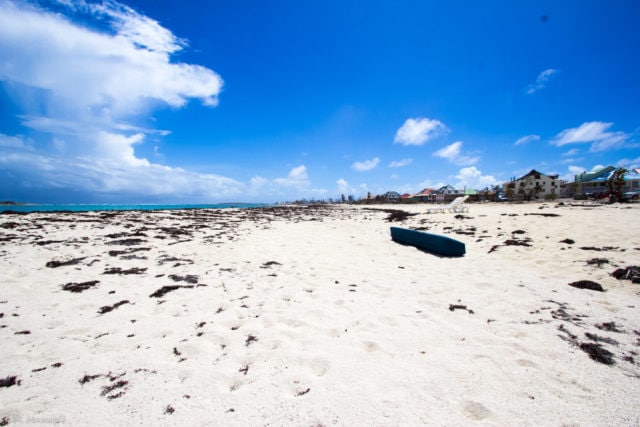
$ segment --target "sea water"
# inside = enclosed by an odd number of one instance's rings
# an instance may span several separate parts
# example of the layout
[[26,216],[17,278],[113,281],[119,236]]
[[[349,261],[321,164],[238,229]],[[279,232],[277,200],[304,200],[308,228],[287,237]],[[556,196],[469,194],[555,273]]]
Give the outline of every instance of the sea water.
[[103,211],[158,210],[204,209],[252,208],[269,206],[265,204],[249,203],[223,203],[221,204],[40,204],[18,205],[0,205],[0,212],[4,211],[23,212],[49,212],[60,211],[83,212]]

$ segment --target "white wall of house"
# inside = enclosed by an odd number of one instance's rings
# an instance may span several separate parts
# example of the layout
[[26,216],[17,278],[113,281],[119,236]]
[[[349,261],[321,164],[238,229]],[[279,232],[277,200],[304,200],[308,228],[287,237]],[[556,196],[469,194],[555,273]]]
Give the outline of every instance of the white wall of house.
[[510,184],[514,183],[513,193],[515,197],[528,198],[534,199],[537,198],[544,198],[553,195],[560,196],[560,181],[557,175],[553,175],[551,176],[540,173],[535,173],[533,174],[529,174],[521,178],[504,184],[503,186],[506,190]]

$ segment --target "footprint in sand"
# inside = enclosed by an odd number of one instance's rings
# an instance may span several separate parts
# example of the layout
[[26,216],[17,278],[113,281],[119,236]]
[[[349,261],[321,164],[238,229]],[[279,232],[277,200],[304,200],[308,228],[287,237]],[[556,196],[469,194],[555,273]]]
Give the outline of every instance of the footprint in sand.
[[325,373],[330,369],[330,364],[327,360],[320,358],[315,358],[308,362],[309,367],[314,374],[320,377],[325,375]]
[[374,352],[379,350],[381,348],[380,347],[377,343],[370,341],[365,341],[364,344],[364,350],[368,352]]
[[464,408],[464,415],[468,418],[478,421],[482,420],[489,417],[493,415],[492,412],[480,403],[472,401],[465,401]]
[[535,363],[531,361],[524,359],[519,359],[516,361],[518,365],[525,367],[536,367],[539,366]]

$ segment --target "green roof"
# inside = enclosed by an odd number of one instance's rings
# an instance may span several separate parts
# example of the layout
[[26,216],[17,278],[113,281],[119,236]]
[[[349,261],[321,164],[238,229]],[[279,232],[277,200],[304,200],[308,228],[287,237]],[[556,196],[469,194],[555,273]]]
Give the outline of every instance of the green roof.
[[616,168],[612,166],[607,166],[609,167],[602,168],[598,170],[589,172],[584,172],[580,174],[575,176],[576,182],[586,182],[595,180],[602,177],[605,177]]

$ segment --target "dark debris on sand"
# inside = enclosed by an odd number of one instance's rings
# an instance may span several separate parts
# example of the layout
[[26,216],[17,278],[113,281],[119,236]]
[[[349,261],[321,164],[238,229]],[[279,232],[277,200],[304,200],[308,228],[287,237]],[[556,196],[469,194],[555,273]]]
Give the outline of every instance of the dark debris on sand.
[[466,311],[470,314],[474,314],[474,311],[470,309],[468,309],[466,305],[458,304],[450,304],[449,307],[449,311],[461,310],[465,310]]
[[101,374],[92,375],[88,375],[86,373],[79,381],[79,383],[83,385],[89,382],[102,376]]
[[551,213],[526,213],[524,214],[525,216],[529,215],[533,215],[547,217],[557,217],[561,216],[559,214]]
[[150,248],[141,247],[139,248],[130,248],[126,250],[113,250],[108,252],[109,255],[112,256],[129,255],[135,252],[142,251],[149,251],[152,249]]
[[53,260],[46,263],[46,267],[51,268],[55,268],[63,266],[75,265],[78,264],[85,259],[87,258],[85,257],[82,257],[78,258],[74,258],[69,260],[63,261],[57,261]]
[[17,376],[8,376],[4,379],[0,378],[0,387],[4,387],[5,388],[17,385],[19,386],[21,383],[21,381],[17,379]]
[[[577,336],[568,331],[562,324],[557,329],[562,332],[567,336],[559,336],[564,340],[575,346],[576,346],[589,355],[590,358],[595,361],[607,365],[615,365],[614,354],[605,348],[600,344],[596,342],[580,342]],[[587,334],[587,338],[591,338]]]
[[115,394],[111,394],[114,390],[118,390],[123,388],[129,384],[129,382],[125,380],[120,380],[113,383],[102,387],[101,396],[106,396],[110,400],[118,398],[124,395],[124,391],[119,391]]
[[126,300],[122,300],[122,301],[116,303],[110,306],[104,306],[99,309],[98,312],[101,315],[110,312],[115,309],[125,304],[130,304],[130,301]]
[[113,240],[115,241],[106,242],[107,245],[112,245],[131,246],[136,246],[146,242],[145,240],[137,238],[127,238],[129,239]]
[[599,267],[600,267],[604,264],[609,264],[609,260],[605,258],[594,258],[586,261],[587,265],[596,265]]
[[617,326],[615,322],[611,321],[613,322],[606,322],[598,324],[595,325],[595,327],[601,330],[609,331],[618,333],[622,333],[623,331]]
[[616,269],[611,275],[618,280],[629,280],[633,283],[638,284],[640,283],[640,266],[630,266],[632,267],[622,268]]
[[171,275],[167,276],[175,282],[183,281],[187,283],[196,284],[198,283],[198,276],[194,275],[188,275],[182,276],[173,274],[169,274]]
[[138,274],[142,274],[146,272],[147,268],[142,268],[134,267],[129,269],[123,270],[124,269],[117,267],[113,267],[115,268],[108,268],[101,274],[107,275],[114,274],[123,275]]
[[68,283],[62,286],[63,290],[75,293],[80,293],[91,288],[95,287],[99,282],[98,280],[89,281],[78,283]]
[[150,297],[156,298],[160,298],[162,297],[166,294],[181,288],[194,288],[194,286],[192,285],[168,285],[162,287],[150,294]]
[[587,331],[584,335],[592,341],[597,343],[601,342],[612,345],[617,346],[619,345],[619,342],[611,338],[602,336],[588,332]]
[[267,261],[269,262],[265,262],[260,268],[270,268],[271,266],[282,265],[282,264],[276,261]]
[[395,209],[382,209],[368,208],[365,210],[375,211],[379,211],[387,213],[388,215],[386,219],[387,222],[401,222],[412,216],[416,216],[418,213],[411,213],[406,211]]
[[603,251],[609,251],[616,250],[620,249],[618,247],[606,246],[601,248],[589,246],[590,247],[580,247],[581,250],[596,251],[598,252]]
[[495,245],[487,252],[490,253],[496,251],[499,247],[504,246],[520,246],[529,247],[533,246],[529,243],[532,241],[529,237],[523,239],[519,239],[515,238],[506,240],[502,245]]
[[615,365],[614,357],[613,353],[606,349],[601,345],[597,343],[580,343],[579,348],[588,354],[591,359],[597,362],[607,365]]
[[258,340],[258,338],[252,335],[248,335],[245,342],[245,346],[249,346],[251,343],[259,341]]
[[601,285],[596,282],[588,280],[582,280],[570,283],[568,285],[579,289],[586,289],[595,291],[604,292],[604,290]]

